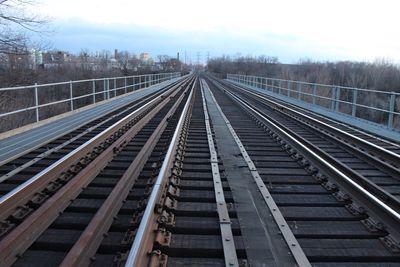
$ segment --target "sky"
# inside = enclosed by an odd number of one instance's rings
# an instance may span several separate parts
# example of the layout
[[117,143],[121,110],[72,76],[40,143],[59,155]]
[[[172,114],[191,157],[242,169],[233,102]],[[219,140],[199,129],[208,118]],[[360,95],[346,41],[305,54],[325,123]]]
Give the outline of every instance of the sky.
[[111,50],[126,50],[136,53],[149,52],[153,55],[164,54],[174,56],[179,52],[182,59],[196,61],[198,52],[203,63],[209,57],[217,57],[222,55],[241,56],[254,56],[263,55],[274,56],[284,63],[293,63],[305,58],[321,61],[337,61],[342,60],[373,61],[379,58],[388,59],[395,63],[400,63],[400,18],[399,13],[400,1],[394,0],[323,0],[248,0],[244,1],[230,0],[204,0],[200,1],[182,0],[111,0],[39,0],[36,9],[37,13],[50,18],[51,33],[45,35],[54,48],[71,51],[77,54],[82,48],[92,51]]

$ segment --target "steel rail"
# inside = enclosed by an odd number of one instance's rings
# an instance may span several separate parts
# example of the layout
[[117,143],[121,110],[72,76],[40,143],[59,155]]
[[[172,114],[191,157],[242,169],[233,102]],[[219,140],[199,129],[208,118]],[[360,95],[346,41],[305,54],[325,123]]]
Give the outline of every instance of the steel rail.
[[[45,202],[32,214],[8,234],[5,238],[0,241],[0,257],[3,261],[2,262],[5,266],[9,266],[16,260],[18,255],[22,254],[36,239],[59,215],[70,203],[71,199],[76,198],[79,194],[96,176],[108,163],[115,156],[115,149],[125,144],[127,139],[132,139],[149,120],[164,106],[171,100],[164,97],[162,102],[158,106],[147,113],[143,118],[103,152],[100,156],[97,157],[83,169],[70,181],[59,190]],[[173,92],[174,96],[177,92],[176,90]],[[177,89],[173,87],[171,90]]]
[[[400,200],[376,184],[370,181],[368,178],[347,166],[347,165],[342,163],[338,160],[326,153],[321,150],[321,153],[324,154],[325,159],[330,162],[336,163],[337,168],[341,169],[346,175],[350,177],[368,191],[378,197],[397,212],[400,212]],[[351,153],[359,157],[359,158],[383,171],[392,176],[393,180],[394,179],[400,180],[400,174],[399,170],[395,167],[383,161],[378,158],[372,156],[366,152],[362,151],[339,139],[323,132],[321,132],[324,136],[325,139],[329,140],[334,143],[339,143],[338,146],[341,147],[345,147],[344,150],[348,149]],[[308,127],[314,130],[318,130],[320,133],[320,130],[306,124],[304,124]],[[310,142],[303,138],[305,143],[314,147]],[[278,121],[272,118],[271,119],[273,122],[278,123]],[[297,118],[293,118],[301,123],[304,123]],[[315,147],[316,150],[320,150],[318,147]],[[287,131],[291,131],[285,127],[284,127]],[[294,116],[290,115],[283,113],[288,116]],[[230,94],[236,95],[234,92]],[[252,99],[252,95],[248,97]],[[298,135],[294,133],[295,137]],[[256,100],[260,101],[259,99]]]
[[273,199],[269,191],[265,185],[254,163],[251,159],[247,152],[238,135],[237,135],[230,122],[225,115],[207,84],[206,84],[205,89],[210,93],[211,98],[218,110],[226,124],[239,149],[255,182],[261,195],[276,223],[292,255],[298,266],[305,267],[312,267],[304,252],[279,209],[277,205]]
[[276,123],[235,95],[228,91],[226,91],[235,101],[255,115],[260,118],[278,132],[288,140],[302,153],[307,155],[306,158],[312,161],[317,166],[323,166],[324,171],[331,174],[329,177],[333,179],[346,190],[356,197],[356,199],[366,206],[372,208],[371,210],[377,218],[382,219],[386,226],[392,230],[391,234],[399,235],[400,223],[400,213],[364,188],[341,170],[334,166],[335,162],[333,158],[323,154],[319,149],[292,133],[283,126]]
[[[252,93],[251,91],[243,90],[239,89],[240,92],[244,92],[246,96],[266,106],[271,107],[270,105],[277,105],[273,107],[278,112],[302,124],[306,127],[315,131],[317,131],[323,135],[325,139],[337,144],[345,150],[349,151],[353,154],[358,156],[359,158],[383,171],[400,181],[400,170],[394,166],[397,162],[385,161],[383,153],[378,155],[372,156],[373,152],[365,152],[364,148],[368,151],[368,147],[363,147],[362,143],[357,142],[357,140],[364,140],[351,134],[351,136],[358,139],[355,141],[341,133],[346,132],[336,128],[318,120],[312,120],[313,118],[305,114],[303,114],[283,105],[269,100]],[[353,142],[347,142],[344,140],[350,140]],[[397,201],[394,197],[391,201]],[[400,155],[398,155],[399,161],[400,163]],[[400,204],[400,200],[396,202]],[[335,131],[340,131],[339,134]],[[357,147],[353,146],[355,143]],[[246,95],[247,93],[251,95]]]
[[282,104],[267,98],[259,94],[253,92],[247,89],[238,86],[234,86],[241,90],[245,91],[281,108],[306,119],[312,121],[325,129],[328,129],[333,131],[341,137],[344,138],[350,138],[352,141],[360,146],[359,144],[363,144],[370,147],[370,151],[381,157],[389,160],[393,163],[400,164],[400,155],[393,152],[363,139],[353,135],[319,120],[308,115],[300,112],[288,106],[282,105]]
[[157,143],[162,133],[167,126],[169,117],[174,113],[184,98],[184,94],[182,94],[164,117],[153,133],[147,141],[116,185],[103,204],[92,219],[91,221],[64,259],[60,266],[66,267],[73,266],[87,266],[90,264],[90,260],[95,254],[103,239],[103,235],[107,232],[123,203],[137,179],[142,169]]
[[213,134],[211,130],[211,122],[209,118],[207,106],[204,94],[205,81],[201,78],[201,91],[204,115],[208,142],[210,154],[210,161],[212,174],[213,178],[215,198],[216,199],[217,209],[219,219],[220,229],[224,255],[225,263],[225,267],[238,267],[239,263],[237,255],[232,231],[231,222],[227,206],[225,199],[224,192],[220,175],[218,163],[218,157],[214,143],[213,138]]
[[154,184],[145,210],[139,226],[132,246],[129,253],[125,266],[127,267],[146,266],[142,264],[147,253],[151,251],[151,248],[145,246],[145,242],[149,242],[149,237],[153,224],[152,220],[154,216],[154,208],[162,192],[163,186],[170,172],[171,164],[174,157],[179,135],[182,131],[182,126],[188,113],[189,107],[192,100],[194,87],[196,83],[196,80],[191,89],[190,94],[180,117],[169,146],[159,173]]
[[10,192],[0,198],[0,221],[6,219],[18,205],[23,205],[32,197],[35,192],[32,191],[32,187],[38,189],[43,187],[56,176],[57,176],[74,164],[80,161],[79,160],[114,133],[119,129],[148,108],[156,104],[157,101],[165,95],[172,93],[177,88],[173,87],[164,93],[163,95],[152,100],[140,107],[92,138],[88,141],[66,155],[33,177]]

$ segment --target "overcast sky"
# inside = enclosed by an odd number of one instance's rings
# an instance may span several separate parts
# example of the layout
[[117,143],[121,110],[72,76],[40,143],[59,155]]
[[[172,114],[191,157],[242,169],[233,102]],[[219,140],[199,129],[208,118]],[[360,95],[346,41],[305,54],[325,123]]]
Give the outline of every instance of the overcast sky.
[[179,51],[183,60],[185,51],[188,59],[196,60],[196,55],[199,51],[203,61],[209,53],[212,58],[223,54],[260,55],[277,56],[280,61],[287,63],[295,62],[301,58],[309,58],[317,60],[347,60],[372,61],[377,58],[388,58],[400,64],[400,1],[392,0],[337,0],[333,1],[301,0],[248,0],[244,1],[230,0],[204,0],[200,1],[180,0],[111,0],[40,0],[38,11],[52,18],[51,26],[55,33],[49,36],[55,48],[78,52],[83,48],[93,51],[105,49],[111,50],[115,48],[139,53],[146,51],[154,55],[161,54],[175,55]]

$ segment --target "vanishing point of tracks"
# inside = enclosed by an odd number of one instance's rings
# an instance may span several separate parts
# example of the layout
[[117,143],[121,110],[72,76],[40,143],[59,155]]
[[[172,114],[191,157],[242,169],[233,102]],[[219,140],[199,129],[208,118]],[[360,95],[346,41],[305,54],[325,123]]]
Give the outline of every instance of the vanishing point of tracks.
[[380,139],[262,95],[207,76],[190,75],[153,94],[97,119],[24,154],[14,157],[0,166],[0,266],[368,266],[400,266],[400,198],[399,145]]

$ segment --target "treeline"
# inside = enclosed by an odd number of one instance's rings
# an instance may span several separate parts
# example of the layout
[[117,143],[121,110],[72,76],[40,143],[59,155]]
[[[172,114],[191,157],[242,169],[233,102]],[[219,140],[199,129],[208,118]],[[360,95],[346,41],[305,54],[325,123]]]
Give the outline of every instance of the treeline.
[[[182,69],[155,70],[150,68],[143,68],[134,71],[132,70],[126,71],[117,68],[109,69],[91,69],[83,68],[78,65],[73,65],[69,64],[64,66],[49,68],[42,68],[34,70],[28,68],[9,70],[0,70],[0,87],[10,87],[27,85],[31,85],[35,83],[42,84],[46,83],[59,82],[74,80],[78,80],[100,78],[149,74],[168,72],[180,72]],[[184,67],[181,71],[187,71]]]
[[44,62],[38,65],[32,53],[26,48],[19,55],[12,54],[0,53],[0,88],[29,85],[36,83],[40,84],[76,80],[125,76],[171,72],[188,72],[190,67],[175,58],[164,55],[157,56],[157,61],[149,60],[141,60],[134,54],[129,53],[125,51],[116,53],[111,56],[109,52],[104,55],[94,55],[94,53],[82,52],[78,55],[74,55],[67,52],[57,51],[48,52],[40,59]]
[[233,58],[229,56],[223,56],[223,57],[211,59],[208,63],[208,70],[222,77],[226,77],[226,73],[261,76],[273,78],[296,80],[317,83],[370,89],[400,92],[400,70],[399,66],[388,61],[384,60],[378,60],[372,63],[347,61],[337,62],[320,62],[308,60],[302,60],[295,64],[283,64],[279,62],[277,58],[264,56],[258,57],[243,57]]
[[[34,70],[29,68],[21,68],[10,70],[0,70],[0,81],[1,87],[10,87],[27,85],[31,85],[35,83],[42,84],[46,83],[59,82],[73,80],[77,80],[98,78],[107,77],[124,76],[123,72],[118,69],[100,69],[96,70],[81,68],[78,66],[64,65],[66,66],[62,66],[53,68],[42,68]],[[149,72],[144,70],[143,73],[147,73]]]

